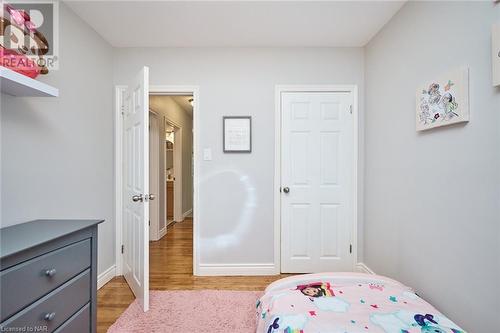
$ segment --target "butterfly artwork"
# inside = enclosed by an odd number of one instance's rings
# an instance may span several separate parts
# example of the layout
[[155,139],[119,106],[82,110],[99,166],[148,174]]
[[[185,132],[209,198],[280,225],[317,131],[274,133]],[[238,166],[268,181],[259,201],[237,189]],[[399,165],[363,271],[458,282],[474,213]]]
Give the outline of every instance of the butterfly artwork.
[[445,86],[444,89],[445,91],[449,91],[452,86],[455,85],[451,80],[448,80],[448,82]]
[[416,130],[421,131],[442,126],[469,121],[469,75],[468,68],[462,68],[449,73],[441,77],[423,84],[418,88],[416,96]]
[[[492,78],[493,86],[500,87],[500,22],[499,22],[492,25],[491,36],[491,41],[492,73]],[[497,3],[500,3],[500,0],[496,0]]]

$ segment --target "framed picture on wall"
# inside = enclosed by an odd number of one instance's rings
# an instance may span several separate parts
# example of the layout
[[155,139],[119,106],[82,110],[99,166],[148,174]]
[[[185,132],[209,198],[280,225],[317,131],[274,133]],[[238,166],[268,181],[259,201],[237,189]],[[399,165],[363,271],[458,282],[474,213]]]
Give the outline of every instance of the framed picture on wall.
[[493,86],[500,86],[500,23],[495,23],[492,28],[492,72]]
[[442,126],[469,121],[469,73],[468,68],[460,68],[434,79],[430,80],[418,87],[416,95],[416,130],[420,131]]
[[251,142],[252,137],[251,132],[251,116],[223,116],[223,151],[226,153],[250,153],[252,149]]

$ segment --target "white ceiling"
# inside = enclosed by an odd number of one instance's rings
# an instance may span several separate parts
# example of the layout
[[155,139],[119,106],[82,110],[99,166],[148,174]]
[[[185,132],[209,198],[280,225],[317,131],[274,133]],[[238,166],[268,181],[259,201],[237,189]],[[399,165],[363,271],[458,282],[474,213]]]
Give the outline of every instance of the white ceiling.
[[188,116],[192,117],[193,113],[193,108],[189,100],[193,98],[192,96],[172,96],[173,100],[188,114]]
[[392,17],[406,1],[354,1],[349,1],[65,1],[68,5],[114,47],[334,47],[355,47],[364,46]]

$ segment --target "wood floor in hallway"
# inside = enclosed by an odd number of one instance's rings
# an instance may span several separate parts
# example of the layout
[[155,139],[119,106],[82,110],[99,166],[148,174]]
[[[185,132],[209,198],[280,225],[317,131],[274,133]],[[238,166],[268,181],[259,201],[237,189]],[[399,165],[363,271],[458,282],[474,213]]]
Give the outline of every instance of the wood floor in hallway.
[[[212,277],[200,277],[192,275],[193,267],[193,225],[191,219],[187,219],[182,222],[173,224],[168,230],[167,235],[157,242],[150,242],[150,290],[184,290],[207,289],[246,290],[264,290],[268,284],[287,275],[265,276]],[[116,320],[130,304],[134,299],[132,292],[126,283],[123,277],[115,277],[98,291],[98,311],[97,316],[98,332],[104,333]]]

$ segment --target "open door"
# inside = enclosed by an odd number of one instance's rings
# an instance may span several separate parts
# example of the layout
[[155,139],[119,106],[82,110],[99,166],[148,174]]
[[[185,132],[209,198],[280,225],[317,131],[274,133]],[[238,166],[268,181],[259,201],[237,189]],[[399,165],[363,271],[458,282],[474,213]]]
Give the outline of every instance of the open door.
[[149,207],[148,200],[155,198],[149,194],[149,75],[149,69],[145,66],[128,85],[124,98],[123,157],[123,255],[123,272],[126,280],[145,312],[149,309]]

